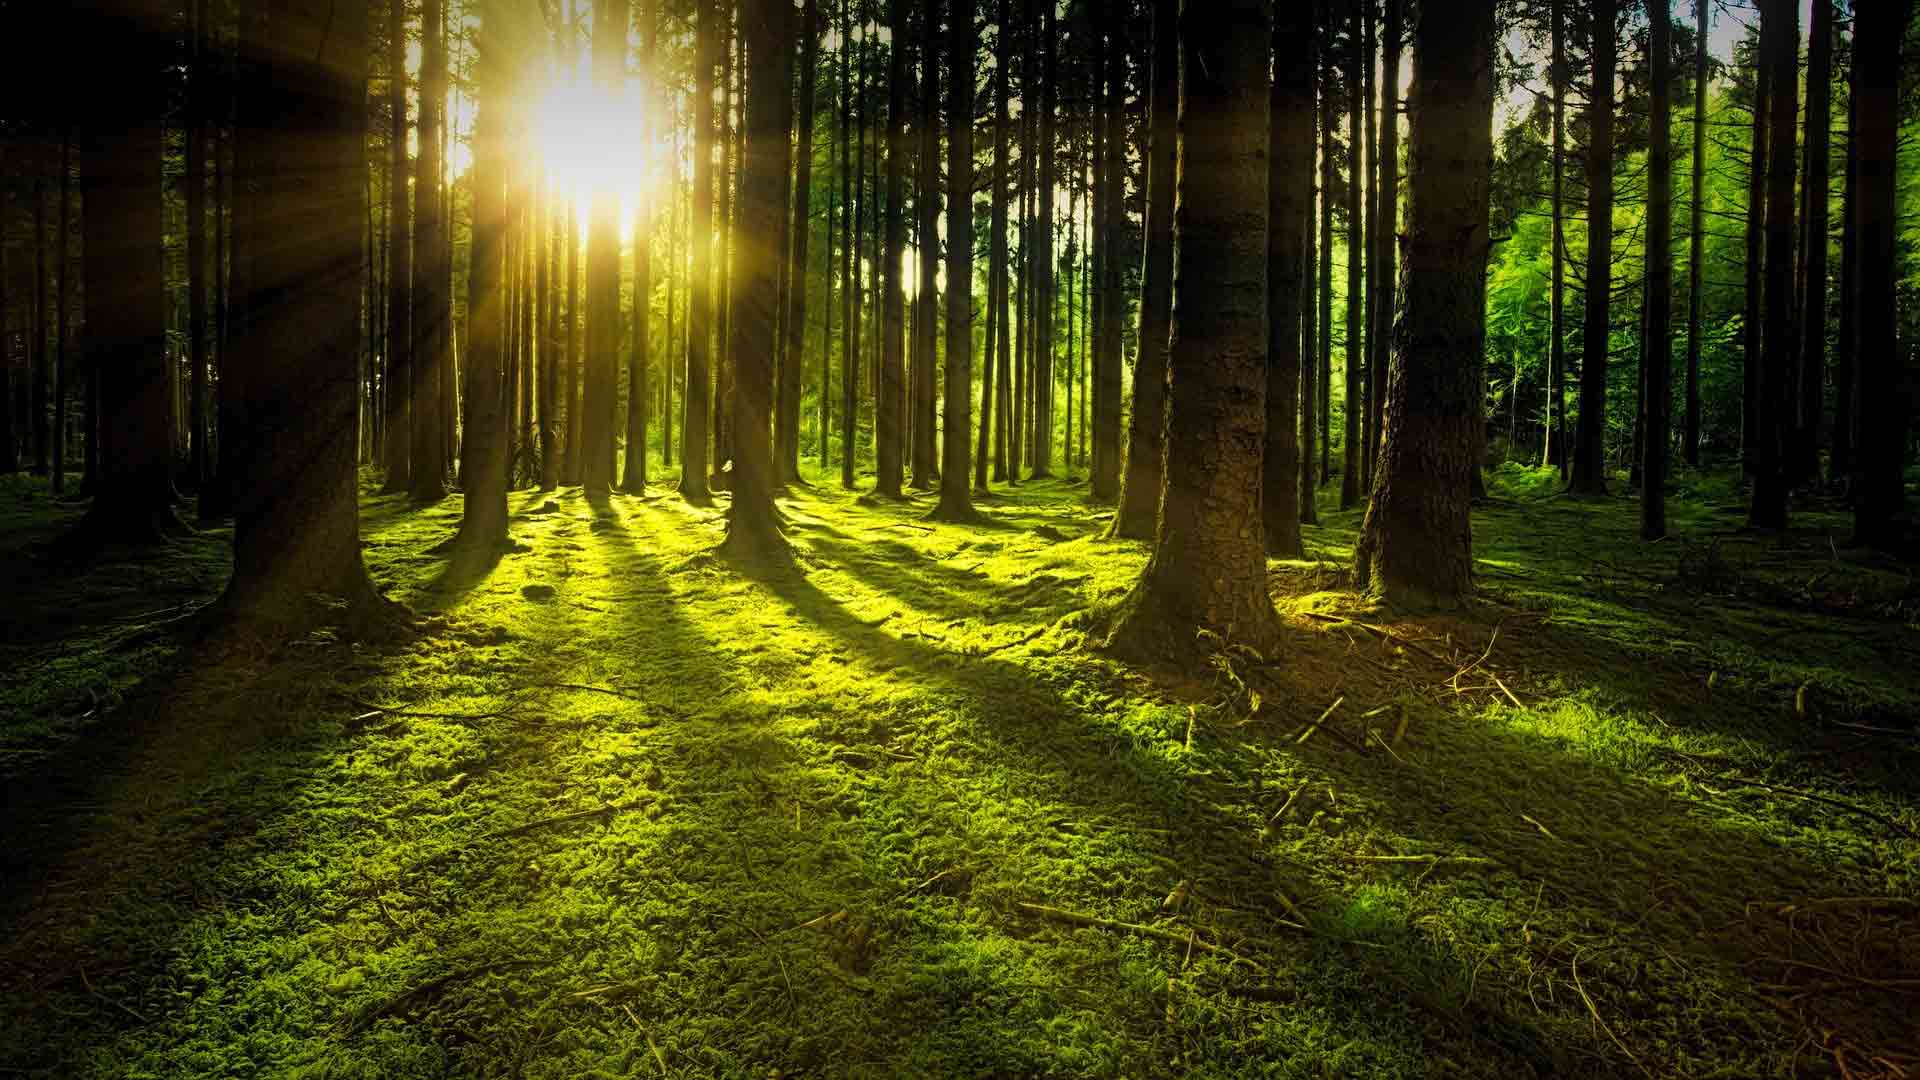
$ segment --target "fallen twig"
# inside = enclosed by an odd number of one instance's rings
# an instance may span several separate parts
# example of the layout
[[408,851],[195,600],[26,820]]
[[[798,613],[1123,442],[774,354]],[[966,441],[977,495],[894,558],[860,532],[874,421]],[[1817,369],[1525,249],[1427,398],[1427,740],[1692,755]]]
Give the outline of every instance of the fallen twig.
[[[1182,933],[1155,926],[1113,920],[1038,904],[1020,902],[1015,905],[1021,910],[1040,917],[1070,924],[1138,934],[1193,947],[1247,965],[1256,971],[1264,973],[1268,970],[1262,965],[1229,949],[1198,939],[1196,932]],[[1308,927],[1286,920],[1275,919],[1276,924],[1304,931]]]
[[1349,854],[1348,858],[1358,861],[1364,861],[1390,863],[1430,863],[1435,864],[1446,862],[1470,865],[1493,865],[1497,861],[1489,857],[1429,854],[1397,855],[1377,855]]
[[1615,1034],[1601,1015],[1593,1000],[1588,994],[1580,978],[1578,968],[1579,952],[1575,952],[1572,963],[1572,974],[1576,989],[1596,1023],[1615,1045],[1647,1076],[1651,1077],[1654,1075],[1627,1046]]
[[[401,717],[467,720],[473,720],[503,718],[513,715],[511,709],[480,713],[460,713],[419,711],[397,706],[386,706],[362,700],[352,696],[343,694],[341,698],[358,707],[367,710],[369,714],[381,714]],[[354,719],[358,720],[368,718],[364,715]]]
[[1505,697],[1517,708],[1525,708],[1519,700],[1497,675],[1490,671],[1488,673],[1493,680],[1495,685],[1499,688]]
[[1911,839],[1920,839],[1920,835],[1909,829],[1893,818],[1853,803],[1812,792],[1770,783],[1747,777],[1734,776],[1725,778],[1732,782],[1760,788],[1805,799],[1848,811],[1879,822]]
[[1296,739],[1296,744],[1303,744],[1310,738],[1344,701],[1344,694],[1334,700],[1319,717],[1314,720]]
[[932,533],[936,531],[932,528],[908,523],[895,523],[884,527],[887,528],[899,528],[913,530],[928,533]]
[[1052,627],[1044,626],[1021,637],[981,649],[974,655],[985,656],[1010,648],[1030,643],[1042,636]]
[[646,701],[640,696],[616,689],[585,684],[565,682],[544,682],[527,685],[537,688],[565,689],[586,692],[592,692],[629,700]]

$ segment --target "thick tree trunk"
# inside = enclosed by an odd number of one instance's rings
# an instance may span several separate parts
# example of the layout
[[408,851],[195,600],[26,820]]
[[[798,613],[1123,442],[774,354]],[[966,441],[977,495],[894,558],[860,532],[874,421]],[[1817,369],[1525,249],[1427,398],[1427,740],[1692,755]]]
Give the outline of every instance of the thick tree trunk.
[[977,516],[970,499],[971,471],[969,456],[972,352],[973,160],[972,147],[974,68],[977,59],[974,23],[974,0],[949,0],[946,67],[948,71],[947,104],[948,143],[946,225],[946,308],[940,494],[933,517],[945,521],[968,521]]
[[[1158,514],[1164,454],[1167,356],[1173,289],[1173,208],[1179,52],[1179,0],[1154,0],[1154,31],[1149,113],[1149,151],[1146,164],[1145,240],[1133,396],[1120,501],[1111,532],[1117,538],[1152,539]],[[1282,134],[1296,135],[1292,118],[1276,112],[1272,152],[1282,152]],[[1295,192],[1281,192],[1270,184],[1276,212],[1282,202],[1290,205]],[[1272,106],[1280,111],[1292,105],[1276,83]],[[1273,429],[1273,402],[1269,400],[1268,433],[1270,448],[1277,434]],[[1275,169],[1274,181],[1294,182],[1291,175]],[[1268,506],[1269,539],[1272,543],[1272,505]]]
[[735,79],[744,76],[744,65],[736,60],[735,47],[745,44],[738,32],[736,17],[740,0],[721,0],[720,88],[723,108],[719,131],[720,159],[713,231],[717,242],[714,312],[714,397],[711,407],[712,458],[709,485],[724,490],[729,482],[725,471],[732,457],[731,398],[735,359],[730,354],[734,291],[734,193],[740,153],[738,138],[743,134],[744,120],[736,121],[736,110],[743,103]]
[[[586,328],[586,367],[583,397],[581,483],[588,499],[605,498],[612,486],[613,446],[617,400],[617,361],[620,339],[618,196],[603,184],[590,194],[587,266]],[[595,23],[592,35],[592,78],[598,94],[613,95],[624,77],[629,11],[628,0],[594,0]]]
[[711,162],[714,136],[713,73],[718,35],[713,7],[719,0],[696,0],[693,184],[689,238],[691,246],[691,283],[687,312],[687,335],[680,492],[686,500],[702,505],[710,501],[708,474],[709,352],[711,336],[714,174]]
[[901,396],[906,372],[905,301],[901,267],[905,240],[905,159],[908,152],[904,128],[908,73],[905,44],[909,37],[907,0],[889,0],[888,19],[893,43],[889,49],[886,161],[886,197],[884,203],[884,256],[882,260],[882,335],[875,416],[876,493],[896,499],[902,495],[903,455]]
[[1660,540],[1667,532],[1665,499],[1670,441],[1672,394],[1672,340],[1670,330],[1673,277],[1672,234],[1673,171],[1671,129],[1671,61],[1669,0],[1647,0],[1651,58],[1650,143],[1647,160],[1648,200],[1645,228],[1644,398],[1643,481],[1641,508],[1641,539]]
[[1769,111],[1764,321],[1759,394],[1759,434],[1749,524],[1758,529],[1783,529],[1787,524],[1788,460],[1795,409],[1799,347],[1792,327],[1795,286],[1795,215],[1798,11],[1794,0],[1762,0],[1761,52],[1769,69]]
[[1370,225],[1372,272],[1369,310],[1373,318],[1369,327],[1370,380],[1369,405],[1373,434],[1368,445],[1368,477],[1375,476],[1383,436],[1385,396],[1390,379],[1393,325],[1395,319],[1399,173],[1399,82],[1404,31],[1403,0],[1387,0],[1384,32],[1379,141],[1375,143],[1379,183],[1376,212]]
[[[116,73],[113,79],[89,81],[82,104],[83,273],[86,293],[85,353],[101,381],[99,430],[100,458],[93,502],[80,528],[91,539],[115,543],[155,541],[183,527],[173,514],[161,199],[163,65],[169,52],[167,14],[158,0],[90,0],[76,6],[76,22],[102,70]],[[36,467],[45,472],[50,439],[44,396],[48,363],[43,359],[36,377]],[[351,337],[342,346],[352,356]]]
[[1363,496],[1362,473],[1364,466],[1362,419],[1366,407],[1363,392],[1364,338],[1364,246],[1362,194],[1364,101],[1362,70],[1367,58],[1363,49],[1361,27],[1367,4],[1358,0],[1351,6],[1347,62],[1349,167],[1346,195],[1347,225],[1347,280],[1345,328],[1343,456],[1340,507],[1344,510],[1356,506]]
[[1852,92],[1857,160],[1855,222],[1857,236],[1859,433],[1855,490],[1855,542],[1890,549],[1902,548],[1907,521],[1904,477],[1912,410],[1910,369],[1898,347],[1896,310],[1898,206],[1898,160],[1901,51],[1911,7],[1910,0],[1857,5]]
[[1471,476],[1479,459],[1474,420],[1480,413],[1476,372],[1484,349],[1493,86],[1494,0],[1465,0],[1452,6],[1422,5],[1414,31],[1414,79],[1410,91],[1409,204],[1403,298],[1386,407],[1386,442],[1356,556],[1356,580],[1391,604],[1416,607],[1465,605],[1472,593]]
[[1313,32],[1311,9],[1302,3],[1279,8],[1273,35],[1274,78],[1270,98],[1268,255],[1268,352],[1263,507],[1267,553],[1292,559],[1304,555],[1300,531],[1298,405],[1303,356],[1301,323],[1307,296],[1304,282],[1313,190],[1314,148],[1313,52],[1308,46]]
[[1176,216],[1176,290],[1169,361],[1170,379],[1164,492],[1152,555],[1137,584],[1115,613],[1104,644],[1118,653],[1138,659],[1196,662],[1230,644],[1247,646],[1270,658],[1278,645],[1279,621],[1268,592],[1261,507],[1268,333],[1267,199],[1271,6],[1263,0],[1183,0],[1180,31],[1182,52]]
[[1607,423],[1606,412],[1612,261],[1614,72],[1616,55],[1615,0],[1593,0],[1591,18],[1591,86],[1600,88],[1589,93],[1588,114],[1587,194],[1587,241],[1585,317],[1579,403],[1570,490],[1588,494],[1605,494],[1607,486],[1604,446]]
[[1828,241],[1829,233],[1831,94],[1833,59],[1833,0],[1812,0],[1807,75],[1805,171],[1802,185],[1804,288],[1797,330],[1800,336],[1797,384],[1797,415],[1787,469],[1791,483],[1806,484],[1819,479],[1818,453],[1823,416],[1826,367]]
[[[242,149],[250,166],[240,192],[244,233],[236,236],[236,252],[246,261],[243,315],[235,329],[234,361],[222,377],[233,380],[245,445],[235,458],[234,568],[222,601],[230,619],[251,632],[294,635],[341,617],[333,604],[314,601],[317,594],[344,602],[347,625],[357,630],[375,629],[396,615],[396,608],[376,593],[362,562],[358,531],[353,418],[356,406],[356,326],[360,297],[357,222],[361,219],[366,117],[362,95],[369,43],[367,5],[340,6],[318,0],[270,0],[251,20],[254,79],[243,96]],[[482,33],[498,32],[489,18]]]
[[788,0],[743,0],[742,26],[746,47],[744,135],[735,239],[737,276],[730,352],[736,376],[732,396],[733,473],[724,552],[738,559],[784,558],[788,554],[774,500],[778,482],[771,442],[775,318],[782,253],[777,240],[786,209],[782,191],[790,163],[791,90],[780,78],[790,49],[794,22]]

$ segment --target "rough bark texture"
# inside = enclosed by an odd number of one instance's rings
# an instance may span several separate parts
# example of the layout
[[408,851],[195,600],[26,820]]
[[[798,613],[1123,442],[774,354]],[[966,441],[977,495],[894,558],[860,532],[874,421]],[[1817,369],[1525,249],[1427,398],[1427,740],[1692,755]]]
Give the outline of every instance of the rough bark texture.
[[1314,106],[1312,52],[1301,45],[1312,36],[1311,10],[1302,4],[1290,4],[1278,9],[1273,36],[1274,77],[1270,96],[1268,256],[1268,300],[1269,332],[1263,506],[1266,551],[1287,558],[1302,556],[1299,493],[1298,399],[1303,351],[1301,330],[1307,238],[1312,201],[1314,158]]
[[1856,542],[1892,549],[1901,543],[1905,512],[1904,472],[1911,414],[1910,377],[1896,334],[1897,161],[1901,46],[1911,7],[1910,0],[1887,0],[1856,8],[1853,96],[1855,103],[1857,160],[1855,226],[1858,235],[1859,405],[1858,463],[1854,488]]
[[[993,451],[994,479],[1006,480],[1005,458],[1006,410],[998,406],[998,396],[1004,396],[1004,384],[995,386],[997,348],[1006,335],[1005,309],[1007,261],[1006,232],[1007,222],[1007,174],[1009,107],[1009,33],[1011,0],[997,0],[998,48],[994,68],[994,146],[990,179],[991,197],[990,207],[988,288],[980,418],[974,464],[976,490],[987,491],[989,480],[989,454]],[[997,453],[992,428],[998,423]]]
[[1267,352],[1267,145],[1270,108],[1267,90],[1271,8],[1264,0],[1184,0],[1181,13],[1182,51],[1174,309],[1171,348],[1165,491],[1152,555],[1140,579],[1116,613],[1105,645],[1120,654],[1143,660],[1197,660],[1232,643],[1273,655],[1280,627],[1268,590],[1261,512]]
[[878,378],[879,395],[875,404],[876,493],[896,498],[902,494],[903,456],[900,404],[905,371],[905,303],[901,264],[905,237],[905,184],[904,161],[908,146],[904,130],[907,70],[904,43],[907,38],[907,0],[889,0],[889,26],[896,44],[889,49],[886,184],[884,211],[884,255],[882,269],[882,333]]
[[[83,212],[83,273],[86,292],[85,352],[100,381],[99,444],[98,477],[92,479],[93,502],[80,528],[93,538],[114,543],[153,541],[182,527],[172,512],[169,381],[162,240],[162,65],[169,54],[166,7],[155,0],[88,0],[73,12],[80,37],[96,46],[99,71],[115,73],[112,79],[89,80],[83,89],[81,147]],[[36,472],[46,471],[44,376],[43,362],[35,384]],[[351,398],[344,431],[351,452]],[[352,336],[342,346],[352,356]]]
[[1364,460],[1362,436],[1364,331],[1364,247],[1362,193],[1362,130],[1366,105],[1362,89],[1362,71],[1366,58],[1362,43],[1361,23],[1364,19],[1364,4],[1354,3],[1350,11],[1346,80],[1349,161],[1346,194],[1347,228],[1347,261],[1343,418],[1343,456],[1340,507],[1347,510],[1358,504],[1363,494],[1361,483]]
[[444,161],[441,144],[446,95],[445,0],[422,0],[421,106],[419,116],[418,198],[415,219],[416,257],[410,323],[414,337],[411,368],[412,432],[410,492],[415,502],[432,503],[444,497],[447,460],[441,385],[451,318],[450,269],[446,258],[447,224],[442,210]]
[[1323,23],[1317,2],[1310,9],[1313,17],[1306,42],[1307,83],[1305,87],[1308,109],[1305,153],[1308,159],[1301,223],[1302,265],[1300,288],[1299,380],[1300,384],[1296,497],[1300,525],[1317,525],[1315,460],[1318,450],[1319,399],[1318,358],[1319,325],[1317,317],[1320,251],[1315,240],[1319,211],[1318,175],[1313,167],[1318,148],[1318,122],[1321,110],[1318,71]]
[[804,0],[799,29],[803,37],[799,99],[798,143],[792,210],[785,333],[781,362],[777,449],[780,478],[786,482],[799,481],[800,422],[807,300],[806,271],[811,224],[812,160],[819,39],[818,0]]
[[1098,502],[1119,497],[1122,406],[1122,344],[1121,321],[1125,310],[1121,250],[1125,218],[1125,169],[1124,94],[1125,79],[1124,24],[1115,17],[1108,28],[1111,36],[1104,50],[1105,97],[1102,119],[1106,126],[1106,165],[1098,181],[1106,188],[1101,227],[1105,245],[1098,302],[1103,306],[1092,374],[1091,425],[1093,460],[1089,476],[1089,495]]
[[[1116,538],[1151,539],[1158,513],[1164,453],[1167,353],[1172,301],[1174,177],[1179,57],[1177,0],[1154,0],[1154,34],[1149,114],[1144,256],[1133,393],[1120,502],[1111,531]],[[1278,150],[1282,124],[1276,123],[1273,147]],[[1269,439],[1274,436],[1269,415]]]
[[360,178],[367,116],[362,99],[368,47],[367,5],[339,7],[321,0],[269,0],[253,22],[255,78],[243,98],[243,144],[251,167],[240,189],[242,233],[235,237],[248,299],[236,327],[230,377],[245,427],[243,451],[235,458],[234,570],[222,601],[231,620],[251,630],[295,634],[343,615],[315,595],[344,601],[347,624],[365,629],[394,610],[377,595],[361,561],[355,477],[356,341],[361,288],[358,229],[363,209]]
[[1760,50],[1755,49],[1754,98],[1751,121],[1745,240],[1742,341],[1742,410],[1741,455],[1743,474],[1752,477],[1760,459],[1759,443],[1762,431],[1761,412],[1761,383],[1764,311],[1768,152],[1769,101],[1769,66]]
[[691,283],[687,313],[686,380],[683,393],[684,419],[682,430],[680,494],[689,501],[705,504],[710,498],[708,483],[708,416],[710,405],[709,351],[712,331],[713,169],[711,161],[714,129],[713,73],[718,35],[713,7],[716,0],[696,0],[693,189],[689,234],[691,246]]
[[911,487],[917,490],[932,490],[935,480],[936,309],[937,301],[936,269],[938,257],[937,225],[939,208],[938,159],[938,0],[923,0],[920,33],[921,51],[920,124],[916,173],[917,255],[918,278],[913,332],[914,340],[911,400]]
[[1694,112],[1692,132],[1692,167],[1690,187],[1688,329],[1686,350],[1685,399],[1681,445],[1684,460],[1690,467],[1699,465],[1702,418],[1700,381],[1704,254],[1704,192],[1705,188],[1707,91],[1709,79],[1708,56],[1709,0],[1694,0],[1696,23],[1694,82]]
[[1542,463],[1559,467],[1563,483],[1569,476],[1570,457],[1567,451],[1565,421],[1567,367],[1565,344],[1565,100],[1568,74],[1565,52],[1565,0],[1553,0],[1551,13],[1550,76],[1553,97],[1552,110],[1551,279],[1550,288],[1548,404]]
[[1386,436],[1380,468],[1356,554],[1356,580],[1388,603],[1410,607],[1460,607],[1472,597],[1470,482],[1476,465],[1477,365],[1483,352],[1493,97],[1494,0],[1465,0],[1445,8],[1423,4],[1414,30],[1414,78],[1410,90],[1409,190],[1402,315],[1398,323],[1386,404]]
[[1672,340],[1670,330],[1673,279],[1672,238],[1671,48],[1668,0],[1647,0],[1651,57],[1650,144],[1647,161],[1648,199],[1645,227],[1644,399],[1642,405],[1644,420],[1641,537],[1652,541],[1666,536],[1665,486],[1667,481],[1672,399]]
[[1033,243],[1037,254],[1033,267],[1035,336],[1033,368],[1030,378],[1033,388],[1033,439],[1030,451],[1032,479],[1051,478],[1054,417],[1053,372],[1055,285],[1053,258],[1054,246],[1054,200],[1057,172],[1054,126],[1055,101],[1058,71],[1058,52],[1056,40],[1056,5],[1044,4],[1044,22],[1038,23],[1031,17],[1032,0],[1028,0],[1028,26],[1040,31],[1042,80],[1037,96],[1038,182],[1038,212]]
[[779,246],[780,223],[786,212],[782,191],[789,164],[790,90],[781,82],[782,56],[791,48],[792,18],[787,0],[743,0],[741,26],[746,39],[746,107],[735,235],[735,309],[731,322],[731,352],[735,375],[732,399],[733,470],[725,552],[734,557],[769,558],[787,554],[774,498],[778,482],[770,441],[778,273],[784,255]]
[[1805,172],[1802,186],[1804,242],[1804,295],[1798,327],[1800,338],[1797,390],[1798,409],[1788,467],[1790,480],[1801,485],[1819,478],[1818,452],[1823,415],[1826,366],[1828,242],[1829,236],[1831,89],[1833,58],[1833,0],[1812,0],[1807,72]]
[[1765,529],[1784,529],[1787,519],[1787,455],[1794,413],[1798,346],[1792,327],[1795,286],[1795,215],[1798,11],[1794,0],[1762,0],[1761,51],[1769,71],[1769,109],[1764,320],[1759,386],[1759,427],[1749,525]]
[[412,316],[413,232],[409,194],[409,157],[407,147],[407,106],[405,0],[389,0],[387,73],[388,81],[390,179],[388,187],[388,252],[386,302],[386,379],[384,387],[385,419],[385,493],[410,491],[412,354],[415,340],[411,324]]
[[946,312],[940,495],[934,516],[945,521],[966,521],[976,516],[971,501],[971,472],[969,456],[972,352],[973,162],[972,140],[975,49],[974,0],[948,0],[947,110],[948,144],[946,239]]
[[1384,423],[1384,403],[1389,374],[1396,300],[1396,268],[1398,232],[1399,151],[1399,78],[1404,25],[1403,0],[1386,0],[1381,86],[1380,135],[1376,147],[1378,186],[1376,210],[1369,225],[1371,276],[1369,343],[1369,405],[1372,435],[1368,445],[1368,477],[1375,473]]
[[1588,237],[1587,246],[1585,317],[1579,403],[1570,490],[1590,494],[1606,492],[1605,441],[1612,252],[1614,71],[1615,67],[1615,0],[1593,0],[1590,31],[1591,84],[1606,91],[1588,94],[1587,208]]

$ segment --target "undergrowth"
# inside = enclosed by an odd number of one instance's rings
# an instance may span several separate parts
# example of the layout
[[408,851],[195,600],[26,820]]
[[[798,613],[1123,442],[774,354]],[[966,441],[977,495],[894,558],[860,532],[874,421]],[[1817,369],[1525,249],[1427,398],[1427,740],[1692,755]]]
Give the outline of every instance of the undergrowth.
[[923,504],[858,500],[820,477],[782,501],[798,569],[747,576],[710,557],[724,520],[662,488],[595,507],[574,491],[513,495],[515,550],[488,566],[433,553],[458,522],[458,498],[425,510],[369,494],[361,524],[376,582],[431,619],[417,638],[362,647],[321,635],[265,654],[208,650],[170,631],[221,585],[227,533],[63,567],[41,547],[75,516],[22,481],[3,492],[0,545],[17,603],[5,613],[0,738],[9,837],[0,870],[0,1071],[38,1076],[1665,1076],[1900,1075],[1920,1067],[1911,1018],[1920,995],[1920,817],[1915,805],[1920,636],[1909,570],[1842,547],[1843,518],[1811,507],[1784,537],[1741,533],[1737,490],[1701,475],[1669,506],[1676,540],[1640,544],[1630,501],[1559,498],[1545,473],[1506,468],[1474,520],[1483,603],[1463,616],[1415,617],[1371,608],[1347,586],[1356,515],[1325,508],[1304,560],[1273,564],[1287,648],[1266,658],[1221,642],[1205,670],[1141,673],[1080,649],[1077,613],[1122,593],[1142,566],[1141,546],[1100,539],[1108,517],[1066,483],[1033,484],[982,499],[983,526],[927,524]]

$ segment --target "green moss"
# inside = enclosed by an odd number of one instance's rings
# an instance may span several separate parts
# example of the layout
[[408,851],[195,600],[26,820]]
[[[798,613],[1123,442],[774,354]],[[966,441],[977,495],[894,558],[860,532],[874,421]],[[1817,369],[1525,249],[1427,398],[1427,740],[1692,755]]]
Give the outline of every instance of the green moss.
[[[748,577],[705,557],[721,536],[721,513],[685,507],[666,487],[595,510],[574,491],[513,496],[515,550],[492,565],[453,565],[432,550],[458,522],[459,499],[424,511],[369,497],[362,527],[375,580],[434,621],[419,638],[372,647],[301,641],[270,656],[206,655],[149,625],[214,594],[225,570],[224,533],[42,576],[9,621],[0,759],[25,823],[6,869],[0,1066],[43,1076],[435,1076],[750,1075],[1609,1076],[1635,1072],[1621,1045],[1655,1075],[1777,1075],[1814,1024],[1839,1024],[1857,1044],[1897,1048],[1897,994],[1816,1001],[1799,1020],[1773,1009],[1761,985],[1805,979],[1778,959],[1805,955],[1863,978],[1910,978],[1916,923],[1896,912],[1780,915],[1780,903],[1849,895],[1920,899],[1920,845],[1887,824],[1919,831],[1908,743],[1831,725],[1920,715],[1915,631],[1901,573],[1825,543],[1839,519],[1816,511],[1785,539],[1732,533],[1723,478],[1694,476],[1671,512],[1682,541],[1640,545],[1630,501],[1555,499],[1549,474],[1502,468],[1474,534],[1487,604],[1463,617],[1411,620],[1365,605],[1345,587],[1357,512],[1306,530],[1311,561],[1274,564],[1287,649],[1259,660],[1231,650],[1170,685],[1077,649],[1075,613],[1121,595],[1145,560],[1139,545],[1106,541],[1074,486],[1037,483],[984,500],[986,527],[927,524],[923,505],[861,502],[824,479],[783,501],[800,571]],[[72,519],[21,482],[5,491],[6,558]],[[1885,947],[1824,957],[1817,942],[1850,934]],[[1746,782],[1823,795],[1878,818]],[[1111,922],[1090,927],[1023,904]]]

